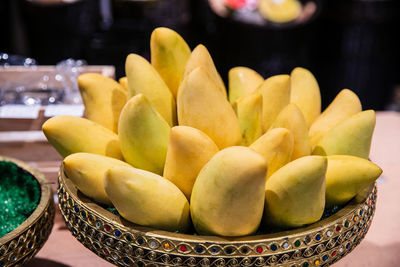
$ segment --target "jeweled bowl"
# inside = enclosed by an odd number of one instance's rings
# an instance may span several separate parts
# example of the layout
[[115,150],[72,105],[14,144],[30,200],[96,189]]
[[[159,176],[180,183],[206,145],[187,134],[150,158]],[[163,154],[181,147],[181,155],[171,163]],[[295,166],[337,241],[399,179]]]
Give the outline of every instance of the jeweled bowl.
[[45,176],[36,169],[21,161],[14,159],[0,156],[0,161],[10,161],[31,174],[40,184],[41,193],[39,202],[35,210],[25,221],[12,231],[0,238],[0,267],[7,266],[20,266],[24,264],[36,255],[36,254],[42,247],[47,240],[51,232],[54,222],[54,204],[52,191],[49,183]]
[[359,244],[366,234],[371,224],[375,209],[377,191],[375,185],[363,191],[338,212],[323,220],[303,228],[271,234],[258,235],[236,238],[192,235],[168,232],[140,226],[131,223],[99,206],[79,192],[72,182],[60,167],[58,195],[59,199],[59,207],[69,229],[80,242],[100,257],[118,266],[267,266],[271,265],[284,266],[315,266],[322,265],[327,266],[337,261],[349,253]]

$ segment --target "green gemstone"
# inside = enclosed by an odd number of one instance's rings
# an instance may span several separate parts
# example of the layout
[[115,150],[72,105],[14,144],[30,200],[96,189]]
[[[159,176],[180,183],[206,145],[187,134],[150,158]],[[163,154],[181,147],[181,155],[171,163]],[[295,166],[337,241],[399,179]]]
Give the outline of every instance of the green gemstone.
[[346,228],[349,227],[349,222],[347,221],[345,221],[344,225]]
[[296,247],[299,247],[301,244],[300,240],[296,240],[294,244]]

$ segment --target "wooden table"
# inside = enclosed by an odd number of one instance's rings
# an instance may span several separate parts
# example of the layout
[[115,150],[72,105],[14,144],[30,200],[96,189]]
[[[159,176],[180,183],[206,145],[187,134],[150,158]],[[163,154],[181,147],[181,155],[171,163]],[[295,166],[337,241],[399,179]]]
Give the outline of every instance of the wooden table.
[[[370,158],[384,170],[382,177],[378,181],[378,197],[376,213],[371,227],[365,238],[357,248],[351,253],[334,265],[335,267],[374,266],[385,267],[400,266],[400,258],[396,257],[400,254],[400,235],[399,231],[400,219],[400,177],[398,177],[400,172],[400,157],[398,156],[400,152],[400,113],[388,112],[378,112],[376,125]],[[78,242],[74,238],[66,228],[59,212],[57,213],[54,227],[49,239],[42,249],[32,261],[26,266],[35,267],[62,267],[67,266],[104,267],[112,265],[94,254]]]

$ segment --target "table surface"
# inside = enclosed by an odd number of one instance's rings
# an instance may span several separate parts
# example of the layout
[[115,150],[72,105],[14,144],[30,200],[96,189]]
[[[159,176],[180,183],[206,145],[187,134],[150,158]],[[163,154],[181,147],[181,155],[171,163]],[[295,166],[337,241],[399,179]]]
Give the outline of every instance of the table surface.
[[[400,172],[400,157],[397,156],[400,151],[400,113],[390,112],[377,112],[377,120],[370,157],[372,161],[379,165],[384,171],[382,176],[378,179],[378,198],[376,212],[370,229],[365,238],[361,243],[354,251],[338,262],[332,265],[336,267],[355,266],[377,266],[382,267],[399,266],[399,261],[397,257],[400,252],[400,235],[398,231],[400,223],[400,178],[397,177]],[[51,267],[82,266],[89,267],[93,266],[100,267],[112,266],[111,264],[97,256],[87,249],[74,238],[66,228],[65,224],[59,212],[57,212],[54,226],[48,241],[32,261],[25,266],[34,267]]]

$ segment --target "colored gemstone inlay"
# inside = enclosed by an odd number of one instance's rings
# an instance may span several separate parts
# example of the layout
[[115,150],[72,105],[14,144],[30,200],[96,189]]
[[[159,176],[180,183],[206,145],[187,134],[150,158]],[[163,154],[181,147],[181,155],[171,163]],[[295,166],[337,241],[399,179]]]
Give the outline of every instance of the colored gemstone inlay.
[[15,261],[16,260],[16,256],[14,255],[12,255],[10,259],[12,260],[10,261]]
[[218,247],[212,247],[211,250],[212,253],[217,253],[218,251]]
[[326,261],[328,258],[327,254],[326,256],[325,254],[322,259],[324,260],[322,261]]
[[131,262],[129,258],[125,257],[124,256],[123,261],[124,263],[128,265],[129,263],[130,265],[130,261]]
[[179,250],[183,252],[187,251],[187,247],[184,245],[180,245],[179,248]]
[[142,238],[138,238],[137,241],[138,244],[141,245],[143,244],[144,240]]
[[78,213],[79,212],[79,208],[80,207],[76,206],[74,208],[75,213]]
[[111,226],[109,225],[105,225],[104,228],[108,233],[111,229]]
[[283,243],[282,248],[284,249],[288,249],[289,247],[289,246],[288,242],[284,242],[286,243]]
[[300,240],[296,240],[294,244],[296,247],[299,247],[301,244]]
[[305,242],[308,243],[311,241],[310,235],[309,237],[308,234],[305,238]]
[[120,231],[116,230],[114,233],[114,234],[116,237],[120,237],[121,233]]
[[318,259],[314,261],[315,266],[316,265],[319,265],[320,263],[320,259],[319,261]]
[[332,236],[332,233],[329,229],[326,233],[327,236],[330,237]]
[[361,209],[359,212],[360,217],[361,216],[363,215],[363,211]]
[[142,261],[138,261],[137,264],[139,267],[145,266],[144,265],[144,263]]
[[242,249],[241,247],[241,252],[244,254],[248,253],[248,248],[247,247],[243,247]]
[[104,252],[107,256],[109,253],[110,252],[106,249],[104,249]]
[[318,241],[322,240],[321,239],[321,235],[317,234],[319,235],[316,235],[315,239]]
[[128,242],[131,242],[133,239],[131,235],[126,235],[125,238]]
[[85,219],[86,217],[86,212],[85,211],[81,211],[81,217]]
[[233,253],[233,248],[231,247],[229,247],[225,249],[225,251],[228,255],[229,254]]
[[349,227],[349,222],[347,221],[345,221],[344,225],[346,228]]
[[332,257],[335,257],[337,253],[335,250],[332,254]]
[[31,248],[33,244],[34,243],[30,242],[29,241],[28,248]]
[[165,248],[163,249],[168,249],[166,250],[170,249],[170,244],[168,243],[164,243],[163,247]]
[[101,227],[101,222],[99,221],[96,222],[96,227],[99,228]]
[[305,262],[301,265],[304,267],[308,267],[309,265],[309,263],[307,262]]
[[[263,252],[263,248],[260,246],[259,245],[256,249],[257,253],[262,253]],[[272,246],[276,246],[274,247],[277,248],[275,247],[277,246],[273,245],[271,246],[271,250],[272,248]]]
[[99,244],[98,243],[94,243],[94,245],[97,249],[100,248]]
[[155,248],[157,245],[158,244],[154,241],[151,241],[149,244],[149,245],[151,248]]
[[346,245],[346,249],[349,249],[350,247],[350,243],[347,243]]
[[276,251],[278,247],[274,244],[272,244],[270,248],[271,248],[272,251]]
[[341,231],[341,227],[339,226],[337,226],[336,229],[337,232],[340,232]]
[[202,246],[197,246],[195,249],[197,253],[203,253],[204,250]]
[[354,222],[358,221],[358,216],[354,216],[353,220]]

